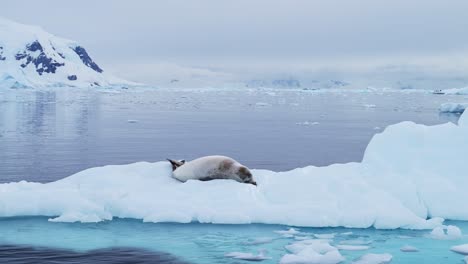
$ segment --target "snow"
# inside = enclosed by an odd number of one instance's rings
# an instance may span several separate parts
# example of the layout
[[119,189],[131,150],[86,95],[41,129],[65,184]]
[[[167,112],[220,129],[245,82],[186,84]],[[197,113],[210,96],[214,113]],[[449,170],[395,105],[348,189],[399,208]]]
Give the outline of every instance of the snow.
[[460,229],[458,227],[451,225],[447,226],[439,226],[434,228],[431,232],[429,236],[431,238],[441,240],[451,240],[458,239],[462,237],[462,233]]
[[257,256],[251,253],[235,252],[232,252],[225,254],[225,257],[229,257],[229,258],[245,260],[250,261],[260,261],[270,259],[272,258],[265,256],[263,252],[260,252]]
[[468,255],[468,244],[461,244],[463,245],[459,245],[451,247],[450,250],[460,254],[467,255]]
[[324,264],[328,264],[340,263],[346,259],[339,253],[338,249],[332,246],[327,242],[320,240],[303,240],[305,241],[296,242],[285,247],[290,253],[283,256],[280,261],[281,264],[317,263]]
[[[462,114],[458,125],[450,123],[432,126],[421,125],[410,122],[404,122],[387,127],[383,132],[374,136],[367,148],[362,163],[335,164],[324,168],[311,166],[283,172],[275,172],[267,170],[251,170],[258,185],[242,184],[231,180],[197,181],[190,180],[182,183],[172,178],[171,164],[164,161],[152,163],[142,162],[125,165],[113,165],[88,169],[58,181],[44,184],[24,181],[0,184],[0,217],[47,215],[52,221],[75,222],[95,222],[109,220],[115,217],[141,219],[146,222],[189,222],[243,224],[250,223],[283,224],[293,226],[333,227],[338,226],[364,228],[371,227],[387,229],[399,228],[422,229],[432,229],[441,225],[443,219],[468,220],[468,212],[466,208],[468,179],[466,173],[468,166],[464,152],[468,147],[466,136],[468,132],[468,114]],[[290,233],[300,232],[291,228]],[[450,234],[455,234],[456,230],[451,229]]]
[[392,259],[392,255],[387,253],[383,254],[378,254],[370,253],[362,256],[357,260],[351,263],[358,264],[383,264],[390,263]]
[[[106,72],[101,73],[94,70],[85,64],[74,49],[80,46],[77,42],[70,40],[58,37],[45,31],[41,27],[20,24],[0,17],[0,46],[3,47],[1,56],[6,58],[0,61],[0,87],[12,87],[17,88],[32,87],[36,88],[45,87],[85,87],[96,86],[95,82],[102,87],[106,87],[119,85],[129,86],[138,85],[138,84],[126,81],[111,75]],[[58,65],[55,73],[43,71],[41,75],[36,71],[39,69],[47,70],[50,66],[45,65],[39,59],[37,66],[30,62],[25,67],[21,66],[28,58],[17,59],[17,54],[24,54],[38,59],[42,51],[38,50],[33,51],[26,48],[33,43],[38,43],[42,49],[44,57],[45,56],[52,61],[48,62],[53,66]],[[75,75],[77,80],[72,80],[67,77]]]
[[407,245],[406,245],[402,247],[401,246],[400,251],[405,252],[419,252],[419,249],[415,247]]
[[439,108],[439,112],[444,113],[462,113],[465,111],[466,105],[467,104],[455,103],[443,103]]

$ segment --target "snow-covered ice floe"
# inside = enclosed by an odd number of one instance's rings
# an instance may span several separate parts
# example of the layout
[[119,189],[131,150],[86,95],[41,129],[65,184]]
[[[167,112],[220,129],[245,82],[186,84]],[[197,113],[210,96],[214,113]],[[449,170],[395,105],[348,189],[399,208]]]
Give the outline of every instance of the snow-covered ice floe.
[[383,132],[374,136],[367,148],[362,163],[335,164],[325,167],[306,167],[284,172],[275,172],[267,170],[251,170],[259,186],[241,184],[231,180],[197,181],[179,182],[171,177],[171,165],[167,162],[142,162],[126,165],[100,167],[88,169],[58,181],[44,184],[24,181],[0,185],[0,217],[17,216],[51,216],[50,221],[75,222],[94,222],[110,220],[114,217],[142,219],[146,222],[177,222],[186,223],[194,221],[205,223],[258,223],[321,227],[330,226],[392,228],[431,229],[442,224],[443,219],[468,220],[467,200],[468,164],[465,153],[468,148],[468,114],[462,114],[458,125],[450,123],[432,126],[421,125],[410,122],[404,122],[387,127]]
[[444,113],[463,113],[465,110],[467,105],[466,104],[456,103],[442,103],[439,108],[439,112]]

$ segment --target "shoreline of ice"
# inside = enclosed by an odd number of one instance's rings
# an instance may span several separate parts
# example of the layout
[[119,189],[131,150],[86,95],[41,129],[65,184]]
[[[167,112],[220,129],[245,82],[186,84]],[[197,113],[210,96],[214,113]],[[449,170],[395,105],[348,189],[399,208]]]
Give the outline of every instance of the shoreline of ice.
[[345,227],[391,229],[397,228],[430,229],[441,225],[443,218],[454,220],[468,220],[468,211],[464,205],[468,195],[462,186],[468,186],[468,180],[465,176],[468,166],[464,152],[468,147],[468,114],[463,114],[458,125],[450,123],[432,126],[419,125],[412,122],[404,122],[390,126],[371,140],[361,163],[336,164],[325,167],[310,166],[283,172],[276,172],[265,170],[252,170],[259,187],[226,180],[219,180],[207,182],[193,181],[181,183],[171,177],[171,166],[166,162],[142,162],[125,165],[112,165],[88,169],[58,181],[44,184],[23,181],[4,184],[0,184],[0,217],[23,216],[51,216],[50,221],[65,222],[95,222],[110,220],[114,217],[141,219],[146,222],[174,222],[187,223],[192,222],[234,224],[258,223],[316,227]]

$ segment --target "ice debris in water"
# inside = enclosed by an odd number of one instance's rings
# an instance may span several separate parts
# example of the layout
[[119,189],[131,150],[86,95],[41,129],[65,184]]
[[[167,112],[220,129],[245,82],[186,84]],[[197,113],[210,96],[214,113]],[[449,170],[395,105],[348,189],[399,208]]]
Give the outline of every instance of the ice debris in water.
[[357,239],[347,240],[340,241],[340,244],[345,245],[367,245],[372,244],[373,241],[371,240],[367,240],[360,238]]
[[225,257],[229,257],[230,258],[243,260],[252,261],[259,261],[271,259],[270,257],[265,256],[265,252],[261,251],[263,252],[258,252],[260,253],[256,255],[251,253],[237,252],[232,252],[225,254]]
[[259,237],[261,238],[256,238],[252,240],[247,241],[242,244],[246,245],[257,245],[271,243],[274,239],[275,238],[267,237]]
[[374,104],[364,104],[363,106],[366,108],[376,108],[376,105]]
[[380,254],[369,253],[362,256],[352,263],[357,264],[385,264],[390,263],[393,257],[392,256],[392,255],[387,253],[381,254]]
[[268,103],[262,102],[258,102],[254,105],[257,107],[266,107],[271,105]]
[[314,234],[315,237],[321,239],[332,239],[334,238],[336,234],[334,233],[330,233],[332,234]]
[[450,250],[457,253],[465,255],[468,255],[468,244],[461,244],[463,245],[459,245],[451,247]]
[[412,246],[406,245],[402,247],[401,246],[400,251],[405,252],[417,252],[420,250],[417,248]]
[[317,122],[303,121],[305,122],[297,122],[296,125],[307,126],[318,125],[321,123]]
[[299,229],[291,228],[287,230],[282,230],[274,231],[274,232],[283,236],[284,237],[293,237],[293,236],[298,234],[301,233],[297,230]]
[[320,240],[304,240],[286,246],[286,248],[290,253],[283,256],[280,260],[280,264],[334,264],[339,263],[345,260],[345,259],[340,253],[337,248],[333,247],[327,242]]
[[370,246],[362,245],[345,245],[341,244],[336,246],[338,250],[356,251],[366,250],[370,249]]
[[468,256],[465,256],[464,259],[465,264],[468,264]]
[[444,113],[462,113],[465,111],[466,105],[467,104],[455,103],[443,103],[445,104],[441,104],[439,108],[439,112]]
[[441,225],[437,227],[432,230],[429,236],[431,238],[441,240],[451,240],[458,239],[462,237],[462,233],[460,229],[457,227],[452,225],[446,226]]

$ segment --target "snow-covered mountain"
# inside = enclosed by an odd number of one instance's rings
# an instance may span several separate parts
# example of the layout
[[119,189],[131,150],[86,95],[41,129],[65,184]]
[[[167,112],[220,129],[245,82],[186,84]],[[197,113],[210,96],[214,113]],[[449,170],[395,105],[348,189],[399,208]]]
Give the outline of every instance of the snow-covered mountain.
[[74,41],[55,36],[45,31],[39,27],[20,24],[0,17],[0,88],[40,87],[63,86],[81,87],[104,86],[104,87],[122,85],[126,86],[136,84],[115,77],[106,73],[90,56],[84,47]]

